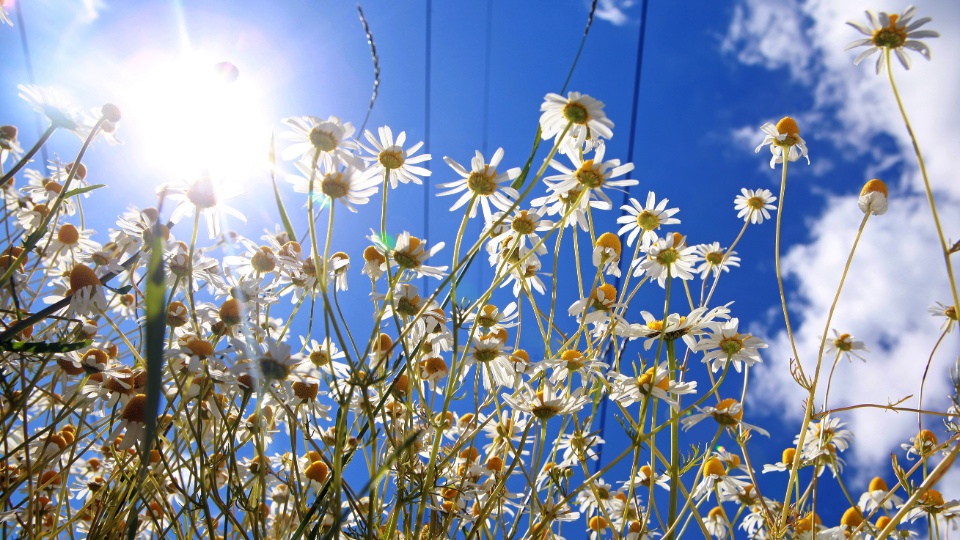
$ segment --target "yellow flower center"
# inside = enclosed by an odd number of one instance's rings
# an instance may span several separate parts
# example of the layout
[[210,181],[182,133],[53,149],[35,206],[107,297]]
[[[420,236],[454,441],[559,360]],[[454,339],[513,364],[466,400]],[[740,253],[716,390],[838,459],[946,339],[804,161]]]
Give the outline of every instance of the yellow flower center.
[[536,222],[532,219],[528,217],[528,211],[522,210],[516,218],[512,221],[511,226],[512,229],[519,234],[524,235],[528,235],[534,233],[536,228]]
[[776,125],[776,128],[779,134],[787,136],[783,140],[777,142],[778,145],[786,147],[792,146],[798,142],[800,134],[798,126],[796,122],[793,118],[786,116],[781,119]]
[[309,140],[314,147],[324,152],[332,152],[338,146],[338,141],[336,137],[332,132],[326,131],[317,126],[311,129],[309,136]]
[[327,173],[321,182],[321,192],[331,199],[337,199],[345,196],[349,191],[350,185],[345,181],[344,181],[342,172]]
[[100,286],[100,281],[92,269],[84,265],[76,265],[70,272],[69,276],[70,292],[75,293],[84,288],[90,286]]
[[404,152],[400,150],[391,150],[385,149],[379,153],[378,158],[379,163],[386,169],[394,170],[402,167],[405,161]]
[[476,323],[483,328],[489,328],[493,326],[497,323],[498,308],[494,305],[490,304],[486,304],[481,309],[476,318]]
[[420,364],[424,372],[431,376],[438,374],[445,374],[448,369],[447,365],[443,359],[439,357],[430,357],[420,362]]
[[369,246],[364,249],[363,254],[363,259],[366,261],[375,262],[381,264],[387,261],[385,257],[384,257],[382,253],[373,246]]
[[888,195],[888,190],[886,184],[882,180],[876,179],[872,179],[865,183],[860,195],[863,196],[873,192],[877,192],[882,193],[886,198]]
[[737,354],[742,350],[744,345],[742,337],[739,333],[731,337],[725,337],[719,342],[719,347],[727,356],[729,358]]
[[[654,383],[656,376],[656,369],[652,367],[646,370],[641,376],[637,378],[637,385],[639,389],[645,393],[652,389],[651,387]],[[663,377],[662,379],[656,382],[655,386],[660,389],[666,392],[669,387],[669,377]]]
[[616,255],[617,259],[621,256],[622,245],[618,236],[610,232],[606,232],[599,236],[596,241],[596,246],[612,249]]
[[[597,287],[591,294],[592,306],[594,310],[604,311],[608,310],[616,300],[617,292],[614,286],[609,284],[604,283]],[[603,296],[602,301],[600,297],[601,292]]]
[[856,528],[863,522],[863,518],[859,509],[855,507],[852,507],[846,510],[841,519],[841,525],[852,528]]
[[314,461],[304,472],[304,476],[309,479],[322,484],[327,478],[329,471],[328,466],[322,461]]
[[128,401],[121,414],[121,418],[129,422],[145,423],[145,417],[146,394],[137,394]]
[[595,165],[593,160],[586,160],[575,173],[575,177],[579,183],[587,188],[594,189],[602,187],[605,179],[603,175],[600,171],[600,165]]
[[65,224],[57,231],[57,237],[58,241],[65,245],[71,246],[76,244],[80,238],[79,232],[73,224]]
[[570,102],[563,106],[562,113],[565,119],[575,124],[584,125],[591,119],[588,111],[585,106],[578,102]]
[[586,359],[580,351],[574,350],[566,350],[561,355],[561,360],[566,362],[568,371],[574,371],[582,368],[586,364]]
[[406,269],[414,269],[419,268],[421,264],[420,260],[416,256],[419,250],[421,253],[423,249],[418,249],[422,243],[419,238],[412,236],[409,239],[409,244],[406,250],[394,250],[393,254],[394,259],[401,268]]
[[664,266],[669,266],[676,262],[679,258],[679,252],[675,249],[671,247],[663,250],[658,253],[656,257],[657,262]]
[[742,408],[735,413],[730,413],[730,409],[740,404],[739,402],[733,398],[726,398],[716,405],[715,410],[712,416],[720,425],[734,425],[741,421],[743,413]]
[[887,27],[883,27],[874,31],[872,38],[872,42],[878,47],[885,48],[898,48],[903,46],[907,39],[907,32],[905,27],[898,27],[897,23],[899,15],[890,13],[889,18],[890,23]]
[[212,180],[208,177],[201,177],[190,186],[186,194],[188,199],[199,209],[204,209],[214,207],[217,203],[216,194]]
[[707,461],[704,467],[704,476],[710,475],[717,476],[725,476],[726,474],[725,468],[722,461],[715,457]]
[[646,231],[651,231],[660,227],[660,218],[654,213],[649,210],[645,210],[637,215],[637,226]]
[[306,401],[311,401],[316,399],[318,395],[319,385],[315,383],[312,383],[297,381],[292,384],[293,394],[299,399]]
[[723,260],[724,254],[722,251],[714,251],[706,254],[704,258],[709,263],[714,266],[720,265]]
[[872,492],[875,491],[883,491],[885,492],[889,490],[888,486],[884,480],[880,477],[874,477],[869,484],[868,491]]
[[474,193],[481,196],[490,196],[496,191],[497,187],[495,180],[497,173],[496,169],[489,166],[484,166],[484,172],[472,171],[467,179],[467,187]]

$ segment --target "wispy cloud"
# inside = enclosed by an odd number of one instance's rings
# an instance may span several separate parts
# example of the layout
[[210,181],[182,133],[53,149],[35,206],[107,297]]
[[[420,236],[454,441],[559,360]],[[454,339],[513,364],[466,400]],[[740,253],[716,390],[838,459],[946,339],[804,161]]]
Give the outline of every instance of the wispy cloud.
[[[813,371],[826,318],[845,262],[862,217],[854,191],[867,179],[879,175],[890,187],[890,212],[870,219],[860,243],[831,326],[865,341],[870,350],[867,363],[841,361],[833,381],[830,408],[863,403],[886,404],[912,395],[902,406],[915,407],[924,367],[939,336],[939,323],[925,312],[934,301],[950,302],[944,265],[911,144],[885,77],[876,77],[870,65],[852,66],[856,53],[843,50],[858,34],[842,22],[862,18],[865,9],[899,12],[904,6],[881,0],[866,2],[806,1],[744,0],[737,5],[722,48],[742,63],[786,71],[812,99],[806,133],[818,133],[833,147],[833,156],[868,161],[862,178],[848,180],[849,193],[829,196],[820,215],[809,217],[810,243],[789,247],[782,261],[790,291],[788,298],[800,357],[807,372]],[[960,35],[946,31],[960,27],[960,4],[947,0],[923,4],[920,15],[934,18],[929,28],[942,30],[943,37],[930,40],[933,62],[917,58],[909,73],[895,66],[899,87],[922,147],[932,182],[940,195],[939,208],[949,235],[958,236],[956,215],[960,214],[960,183],[955,181],[955,144],[948,135],[960,124],[960,109],[954,96],[960,85]],[[889,454],[917,432],[917,415],[864,408],[842,413],[858,437],[848,456],[864,475],[876,474],[889,460]],[[792,379],[785,364],[793,354],[781,324],[768,330],[771,346],[752,388],[752,399],[796,421],[804,393]],[[947,338],[934,357],[926,385],[924,408],[944,407],[949,389],[949,371],[960,352],[960,342]],[[834,358],[826,357],[823,370],[828,374]],[[939,428],[939,420],[927,417],[924,423]],[[737,141],[744,139],[743,129],[731,133]],[[818,404],[824,402],[821,385]]]
[[607,21],[618,26],[627,24],[631,19],[626,12],[636,4],[635,0],[599,0],[595,14],[597,18]]

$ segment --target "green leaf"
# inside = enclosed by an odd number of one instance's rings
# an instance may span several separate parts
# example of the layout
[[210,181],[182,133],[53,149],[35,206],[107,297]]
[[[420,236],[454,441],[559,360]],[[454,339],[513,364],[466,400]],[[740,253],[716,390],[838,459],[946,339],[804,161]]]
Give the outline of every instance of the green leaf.
[[70,190],[64,195],[64,199],[68,198],[95,190],[107,186],[104,184],[95,184]]
[[282,222],[289,239],[294,242],[297,238],[295,232],[286,212],[284,204],[280,194],[276,178],[275,140],[274,134],[271,134],[271,141],[269,157],[271,168],[271,179],[274,189],[276,201]]

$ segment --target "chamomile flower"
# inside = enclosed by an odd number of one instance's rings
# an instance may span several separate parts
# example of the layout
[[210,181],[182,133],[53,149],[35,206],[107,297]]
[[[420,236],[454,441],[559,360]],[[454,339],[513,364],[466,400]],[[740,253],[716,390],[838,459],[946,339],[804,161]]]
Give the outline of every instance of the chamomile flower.
[[280,134],[280,140],[294,141],[280,154],[286,161],[303,157],[308,159],[307,163],[308,167],[314,167],[313,156],[317,155],[325,170],[334,170],[338,164],[355,160],[354,153],[360,149],[357,143],[349,139],[356,130],[350,122],[344,122],[336,116],[331,116],[325,120],[310,116],[284,118],[281,122],[291,129]]
[[751,190],[742,187],[741,191],[742,195],[738,195],[735,199],[735,208],[738,212],[737,217],[754,224],[760,224],[766,219],[770,219],[770,210],[776,210],[776,206],[771,204],[777,200],[770,190],[765,189]]
[[697,349],[705,352],[702,362],[711,364],[712,371],[716,372],[725,367],[727,363],[732,363],[737,372],[741,372],[743,365],[749,368],[757,363],[762,362],[758,349],[768,347],[761,339],[749,334],[741,334],[738,330],[739,321],[736,317],[724,322],[713,324],[710,329],[711,333],[699,341]]
[[[338,202],[342,204],[352,212],[357,212],[355,206],[368,203],[370,197],[378,191],[379,180],[349,162],[342,167],[322,168],[326,172],[319,174],[310,170],[311,165],[300,161],[295,164],[301,175],[287,175],[287,181],[291,183],[295,192],[306,193],[313,198],[321,198],[330,202]],[[310,193],[310,176],[314,176],[313,183],[313,192]]]
[[[540,108],[542,113],[540,118],[541,136],[544,140],[554,138],[562,150],[583,148],[584,143],[588,141],[596,141],[600,138],[608,139],[612,138],[613,122],[607,118],[603,110],[604,104],[591,96],[571,91],[566,98],[558,94],[548,92]],[[560,137],[569,125],[566,135],[568,143],[563,145]]]
[[724,462],[717,456],[708,458],[703,467],[703,477],[691,494],[691,498],[700,502],[710,499],[711,493],[715,490],[719,490],[724,493],[736,492],[742,489],[749,484],[749,478],[745,476],[736,476],[730,475],[727,467]]
[[617,303],[617,291],[614,286],[606,283],[600,283],[587,297],[579,299],[570,306],[568,310],[568,314],[576,317],[578,322],[582,324],[594,323],[605,319],[612,316],[614,308],[623,307],[623,304]]
[[629,233],[626,244],[631,247],[639,234],[642,249],[647,249],[652,243],[658,239],[657,231],[661,226],[679,224],[680,220],[671,216],[678,212],[679,208],[666,208],[670,199],[662,199],[657,204],[655,193],[650,191],[643,206],[634,198],[629,199],[629,204],[620,207],[627,214],[618,218],[617,222],[623,224],[617,235]]
[[651,279],[656,279],[659,285],[664,289],[667,278],[678,278],[684,280],[689,280],[693,278],[692,272],[693,268],[695,247],[685,246],[684,237],[677,232],[664,238],[660,238],[650,246],[646,253],[646,257],[635,259],[633,276],[638,277],[646,273]]
[[592,257],[592,261],[595,267],[596,267],[605,274],[620,277],[621,273],[619,267],[622,249],[622,245],[618,236],[610,232],[606,232],[597,237]]
[[392,131],[388,126],[378,127],[378,138],[368,130],[364,132],[364,136],[374,148],[369,148],[361,143],[360,147],[373,157],[362,158],[371,165],[370,170],[370,175],[380,177],[387,172],[391,188],[396,189],[400,183],[413,183],[418,185],[422,183],[420,177],[430,176],[432,171],[416,165],[431,160],[431,154],[414,155],[423,145],[422,140],[404,151],[403,146],[406,141],[406,133],[401,131],[395,140]]
[[919,29],[932,19],[925,17],[913,20],[916,10],[915,6],[910,6],[900,15],[881,12],[877,14],[870,10],[865,11],[871,26],[852,20],[846,23],[866,36],[847,45],[846,50],[861,47],[868,47],[854,59],[855,66],[872,55],[883,50],[876,63],[876,71],[878,75],[884,70],[886,53],[892,50],[905,69],[910,69],[911,61],[903,49],[911,49],[930,61],[930,49],[918,39],[939,37],[939,32]]
[[176,202],[177,206],[170,217],[171,222],[176,223],[183,217],[194,212],[202,213],[206,224],[209,236],[212,240],[220,235],[221,225],[229,215],[246,223],[245,216],[224,202],[241,195],[242,191],[222,180],[217,180],[205,175],[190,181],[182,181],[172,186],[161,187],[159,191],[165,194],[166,198]]
[[865,183],[864,187],[862,188],[858,202],[858,206],[865,214],[869,213],[873,215],[883,215],[887,210],[888,191],[884,181],[877,179],[872,179]]
[[868,352],[863,342],[854,339],[852,335],[845,333],[842,334],[833,329],[834,338],[826,341],[826,352],[830,353],[834,352],[852,362],[854,356],[864,362],[867,360],[856,351],[861,351]]
[[19,160],[23,152],[18,140],[18,129],[12,125],[4,125],[0,127],[0,165],[4,164],[8,156],[11,156],[13,160]]
[[728,251],[721,248],[719,242],[714,242],[710,244],[701,244],[696,246],[695,260],[702,263],[693,271],[700,274],[701,279],[706,280],[708,275],[712,273],[715,278],[719,276],[721,272],[729,272],[731,266],[735,267],[739,267],[740,259],[735,251]]
[[889,487],[882,477],[877,476],[870,481],[867,491],[862,494],[858,501],[858,505],[865,514],[869,514],[881,507],[885,510],[890,510],[903,504],[903,499],[892,493],[889,498],[886,498],[889,491]]
[[[505,217],[501,224],[502,232],[495,235],[491,234],[491,238],[488,245],[501,246],[506,245],[513,249],[518,247],[532,249],[536,246],[535,253],[543,255],[548,252],[545,244],[537,233],[550,230],[554,224],[551,220],[543,219],[547,208],[541,207],[536,209],[524,210],[516,210]],[[494,222],[504,216],[504,212],[498,212],[491,217]]]
[[557,388],[547,380],[540,380],[540,390],[536,390],[528,383],[524,383],[513,395],[503,394],[501,399],[516,410],[531,414],[543,422],[557,416],[565,416],[580,410],[590,401],[590,397],[581,395],[581,388],[569,393],[565,388]]
[[770,163],[770,168],[775,168],[775,164],[784,163],[784,152],[786,152],[788,161],[796,161],[803,156],[810,164],[807,148],[805,142],[800,136],[798,125],[794,119],[788,116],[783,118],[775,125],[769,122],[762,125],[760,129],[765,135],[761,144],[754,150],[757,154],[763,146],[769,145],[772,155]]
[[513,187],[500,185],[518,178],[521,172],[520,168],[512,168],[502,173],[496,170],[504,155],[503,148],[498,148],[489,163],[485,162],[482,153],[478,150],[471,162],[471,170],[467,169],[449,157],[443,159],[462,179],[439,185],[439,187],[448,190],[437,194],[441,196],[462,193],[460,197],[449,210],[453,211],[463,206],[473,199],[477,198],[476,204],[472,204],[469,210],[471,218],[476,216],[477,206],[482,208],[486,224],[492,222],[491,204],[502,211],[508,210],[520,195]]
[[392,266],[398,266],[402,271],[409,272],[421,277],[425,275],[441,279],[448,267],[434,267],[423,264],[428,259],[442,249],[445,245],[442,241],[427,251],[425,247],[427,242],[404,231],[397,236],[394,247],[390,248],[381,240],[380,236],[374,233],[369,237],[380,250],[381,254],[388,253]]
[[639,184],[638,180],[628,179],[612,180],[635,169],[632,163],[621,164],[619,159],[604,161],[605,145],[600,145],[595,150],[591,159],[584,160],[577,154],[571,154],[567,156],[575,167],[571,169],[556,160],[551,160],[549,165],[562,174],[547,177],[543,180],[549,185],[548,190],[560,194],[579,193],[585,190],[588,192],[582,196],[589,201],[599,199],[594,206],[600,209],[608,210],[612,208],[612,200],[603,192],[603,188],[620,188]]
[[21,84],[17,87],[20,92],[18,96],[23,99],[36,111],[46,116],[53,126],[71,131],[82,140],[86,138],[90,127],[80,108],[73,104],[59,91],[52,88]]
[[671,379],[667,363],[662,363],[658,366],[653,366],[647,369],[637,377],[631,377],[618,373],[612,373],[611,378],[611,387],[610,397],[625,407],[629,406],[634,403],[641,402],[648,396],[660,399],[666,402],[675,409],[679,407],[679,403],[673,396],[685,395],[695,393],[697,385],[696,381],[686,382],[680,382]]
[[923,429],[915,436],[910,438],[909,443],[901,444],[901,448],[906,450],[906,457],[911,460],[915,457],[927,457],[935,451],[939,444],[937,437],[931,430]]
[[732,398],[727,398],[722,400],[715,406],[697,407],[699,412],[686,417],[680,420],[684,430],[688,430],[695,425],[704,419],[709,417],[714,419],[719,425],[731,428],[735,427],[743,431],[754,431],[764,436],[769,436],[768,432],[756,426],[742,422],[743,412],[743,408],[740,402]]
[[934,305],[929,307],[928,312],[935,317],[944,317],[945,319],[941,326],[941,330],[946,333],[949,333],[956,329],[958,325],[958,312],[956,306],[948,306],[936,301]]

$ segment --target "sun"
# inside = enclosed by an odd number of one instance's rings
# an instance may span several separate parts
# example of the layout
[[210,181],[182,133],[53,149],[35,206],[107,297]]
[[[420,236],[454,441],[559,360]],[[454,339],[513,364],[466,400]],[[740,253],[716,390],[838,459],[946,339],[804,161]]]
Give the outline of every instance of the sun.
[[135,138],[142,157],[151,170],[166,177],[162,181],[206,175],[228,179],[232,182],[245,183],[253,176],[262,174],[268,169],[271,123],[265,106],[269,101],[262,91],[253,71],[248,72],[233,62],[198,51],[174,56],[140,55],[128,63],[128,88],[122,89],[126,116],[136,128],[127,138]]

